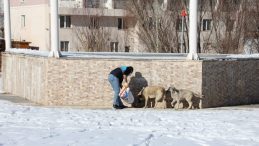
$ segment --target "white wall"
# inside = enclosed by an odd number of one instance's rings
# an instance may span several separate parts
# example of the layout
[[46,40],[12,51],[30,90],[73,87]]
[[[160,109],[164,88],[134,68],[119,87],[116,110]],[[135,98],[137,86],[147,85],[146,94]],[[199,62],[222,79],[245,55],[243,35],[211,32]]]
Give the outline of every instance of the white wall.
[[[50,38],[49,40],[50,35],[50,31],[49,8],[47,4],[42,4],[44,5],[23,6],[15,7],[11,7],[11,21],[12,35],[12,39],[16,41],[21,41],[26,40],[24,41],[33,42],[29,45],[31,46],[37,46],[42,50],[50,50]],[[25,15],[25,27],[22,27],[21,20],[21,15]]]

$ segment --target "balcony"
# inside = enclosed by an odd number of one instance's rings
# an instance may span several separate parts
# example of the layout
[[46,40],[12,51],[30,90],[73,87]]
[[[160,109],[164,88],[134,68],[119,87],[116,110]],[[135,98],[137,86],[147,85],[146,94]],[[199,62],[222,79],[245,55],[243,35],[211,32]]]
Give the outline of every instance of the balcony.
[[127,1],[125,0],[82,0],[80,1],[60,1],[59,3],[59,7],[62,8],[96,8],[113,9],[126,9],[126,5]]
[[127,1],[128,0],[114,0],[114,9],[127,9],[127,3],[126,5]]
[[109,9],[93,8],[66,8],[63,7],[59,8],[59,14],[62,15],[80,15],[97,16],[109,16],[120,17],[124,17],[128,15],[128,12],[126,10],[122,9]]

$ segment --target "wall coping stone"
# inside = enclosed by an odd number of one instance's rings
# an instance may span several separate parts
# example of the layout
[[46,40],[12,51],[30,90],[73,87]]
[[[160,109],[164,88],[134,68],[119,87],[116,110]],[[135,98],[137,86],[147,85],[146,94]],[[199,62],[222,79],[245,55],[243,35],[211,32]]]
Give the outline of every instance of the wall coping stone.
[[[131,60],[186,60],[188,54],[186,53],[152,53],[132,52],[128,52],[130,53],[124,52],[61,52],[61,56],[60,59],[110,59],[114,59],[118,60],[122,59]],[[230,60],[249,60],[254,59],[259,60],[259,54],[205,54],[202,53],[198,54],[200,60],[206,61],[215,60],[219,61]],[[4,53],[9,54],[7,53],[15,54],[19,54],[31,56],[48,57],[49,53],[48,51],[42,51],[23,49],[10,49],[10,51]]]

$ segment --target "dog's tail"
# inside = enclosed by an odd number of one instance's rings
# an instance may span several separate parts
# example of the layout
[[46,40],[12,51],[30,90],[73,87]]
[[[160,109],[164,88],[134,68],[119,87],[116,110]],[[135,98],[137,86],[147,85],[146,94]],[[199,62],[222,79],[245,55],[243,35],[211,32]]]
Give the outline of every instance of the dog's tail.
[[196,93],[194,93],[194,96],[199,98],[202,99],[204,98],[204,95]]

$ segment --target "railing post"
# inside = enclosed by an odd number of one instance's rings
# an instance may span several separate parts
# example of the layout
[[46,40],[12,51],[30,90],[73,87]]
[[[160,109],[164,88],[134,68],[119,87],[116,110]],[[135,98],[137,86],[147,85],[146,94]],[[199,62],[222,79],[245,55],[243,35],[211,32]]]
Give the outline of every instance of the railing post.
[[58,4],[58,0],[49,0],[50,4],[50,8],[51,12],[50,10],[51,20],[51,50],[49,56],[49,57],[53,57],[58,58],[60,57],[59,46],[59,27],[58,23],[59,25]]

